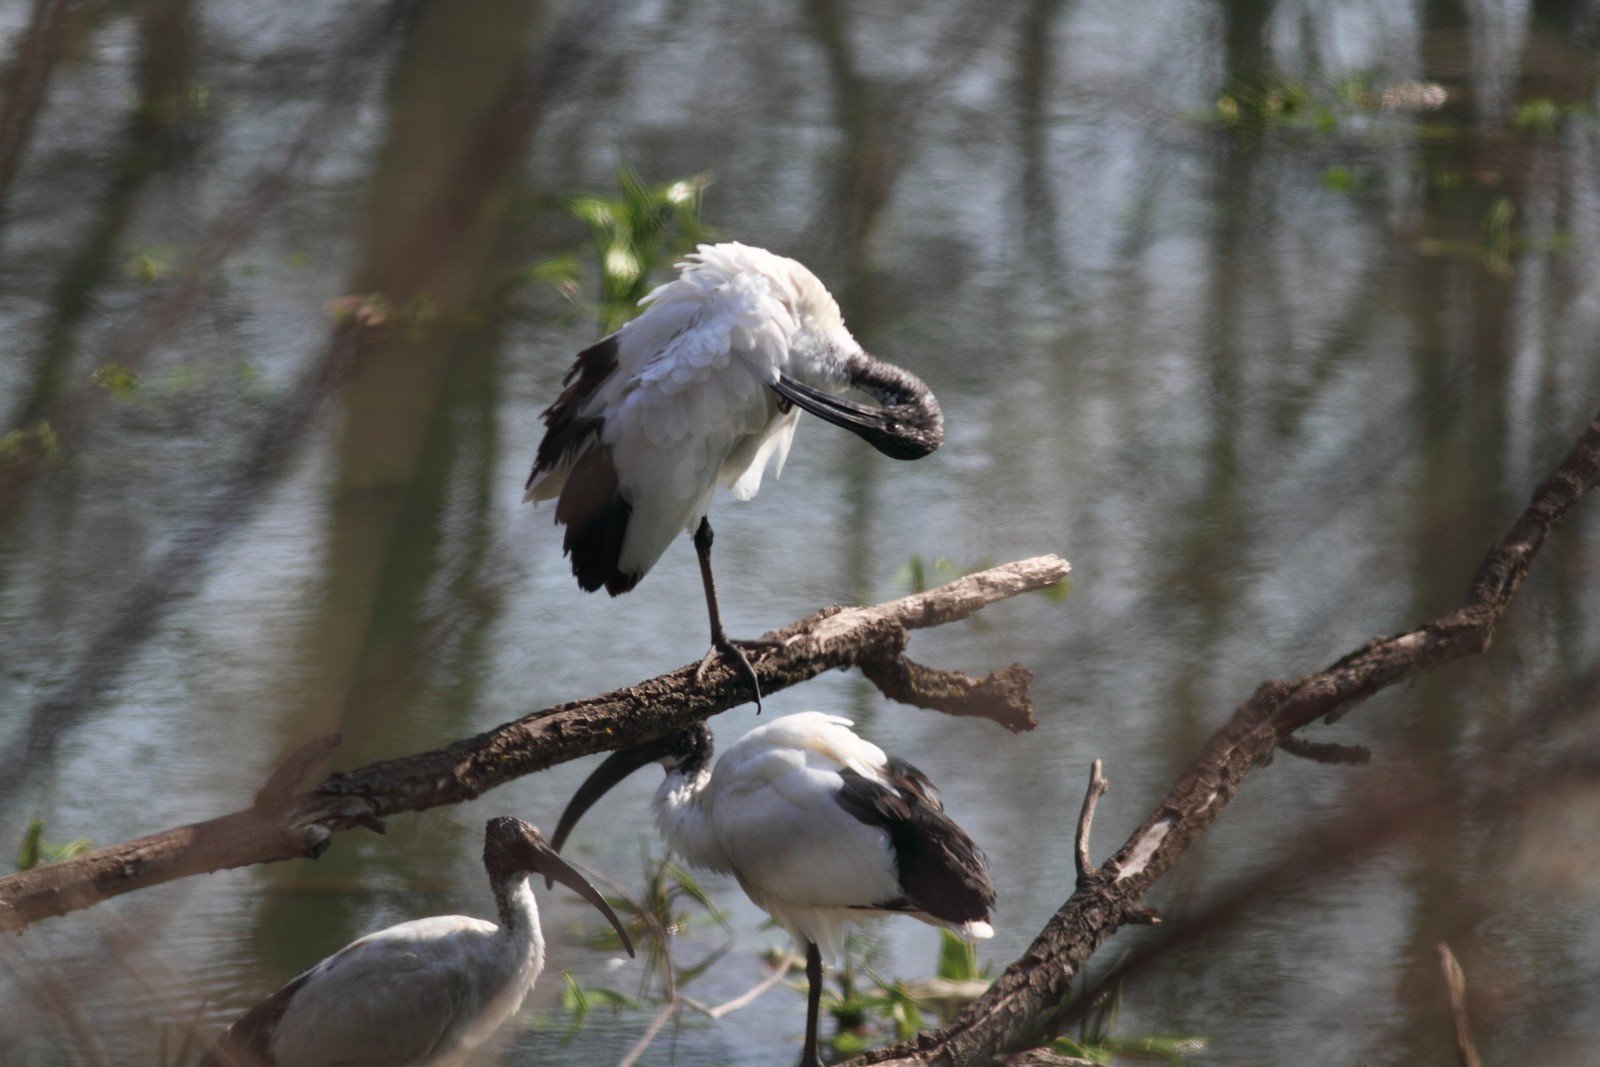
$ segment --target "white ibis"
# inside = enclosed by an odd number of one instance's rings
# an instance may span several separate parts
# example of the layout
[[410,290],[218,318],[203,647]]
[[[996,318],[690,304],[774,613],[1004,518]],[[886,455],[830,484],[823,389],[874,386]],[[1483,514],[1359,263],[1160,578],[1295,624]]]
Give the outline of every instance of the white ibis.
[[405,922],[363,937],[299,975],[234,1023],[201,1061],[200,1067],[437,1067],[460,1064],[518,1009],[544,966],[544,946],[538,911],[529,880],[536,873],[563,882],[598,908],[616,928],[630,957],[634,949],[619,920],[594,887],[555,853],[533,826],[512,817],[497,817],[486,824],[484,862],[498,907],[499,925],[463,915],[437,916]]
[[[700,666],[702,674],[718,650],[730,656],[749,680],[760,712],[760,683],[740,644],[761,648],[768,642],[733,642],[722,628],[711,568],[712,531],[706,515],[714,488],[721,483],[740,501],[755,496],[769,462],[780,473],[793,439],[800,408],[851,431],[893,459],[918,459],[938,448],[944,433],[939,404],[927,386],[913,374],[867,355],[845,327],[838,305],[814,274],[794,260],[737,242],[702,246],[679,264],[681,276],[646,295],[644,313],[578,355],[559,398],[542,414],[546,426],[526,488],[525,501],[558,500],[554,521],[566,525],[563,546],[581,588],[617,596],[634,588],[682,529],[693,530],[710,621],[712,649]],[[881,406],[864,406],[836,396],[852,387],[872,396]]]
[[657,826],[670,847],[692,865],[734,874],[751,900],[781,924],[806,956],[809,997],[802,1067],[818,1067],[817,1026],[824,954],[835,963],[842,951],[846,924],[880,914],[902,913],[976,941],[993,936],[988,914],[996,899],[985,858],[974,842],[944,811],[935,786],[921,771],[852,733],[849,720],[815,711],[781,717],[747,733],[711,767],[712,735],[704,723],[613,754],[582,785],[563,814],[551,843],[559,850],[579,818],[613,785],[648,762],[661,762],[667,773],[652,802]]

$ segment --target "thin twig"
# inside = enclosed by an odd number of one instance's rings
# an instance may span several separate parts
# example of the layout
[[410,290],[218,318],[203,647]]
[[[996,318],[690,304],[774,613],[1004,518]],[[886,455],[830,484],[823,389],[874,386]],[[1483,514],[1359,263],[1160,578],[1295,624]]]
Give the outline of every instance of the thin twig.
[[651,1044],[662,1027],[682,1005],[682,1000],[675,998],[668,1002],[654,1018],[641,1036],[618,1063],[616,1067],[631,1067]]
[[689,997],[680,997],[684,1004],[715,1020],[741,1009],[756,999],[784,979],[795,965],[803,962],[802,958],[790,949],[778,963],[774,973],[737,997],[715,1006],[707,1006]]
[[1089,786],[1085,794],[1077,826],[1075,854],[1077,873],[1077,884],[1081,889],[1091,878],[1095,869],[1092,865],[1089,854],[1089,846],[1092,822],[1098,800],[1109,789],[1109,784],[1102,774],[1102,761],[1098,758],[1093,761]]
[[1442,941],[1436,946],[1447,988],[1453,1021],[1455,1042],[1461,1067],[1482,1067],[1472,1036],[1466,1008],[1466,988],[1464,972],[1447,943]]

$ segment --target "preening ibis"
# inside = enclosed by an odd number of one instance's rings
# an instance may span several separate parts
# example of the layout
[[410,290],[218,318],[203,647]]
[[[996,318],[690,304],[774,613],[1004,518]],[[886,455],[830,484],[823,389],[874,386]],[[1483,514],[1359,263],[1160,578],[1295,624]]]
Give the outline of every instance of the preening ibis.
[[[582,589],[619,595],[634,588],[681,530],[691,530],[701,569],[713,643],[701,672],[719,650],[733,658],[750,682],[760,711],[759,683],[746,654],[722,628],[711,568],[712,531],[706,515],[714,488],[721,483],[740,501],[755,496],[769,462],[778,476],[791,446],[800,408],[844,428],[893,458],[917,459],[937,449],[944,435],[940,407],[928,387],[912,373],[869,356],[846,329],[838,305],[814,274],[792,259],[739,243],[702,245],[679,264],[680,276],[644,297],[645,312],[578,355],[559,398],[542,414],[546,426],[526,488],[525,501],[558,500],[554,520],[566,526],[563,546]],[[854,387],[880,403],[868,407],[837,396]]]
[[822,956],[835,963],[843,949],[846,924],[880,914],[905,914],[977,941],[992,936],[988,913],[996,898],[984,856],[969,836],[944,812],[936,787],[920,770],[851,732],[849,720],[816,711],[784,716],[748,732],[711,767],[712,735],[704,723],[613,754],[582,784],[562,816],[551,843],[559,850],[581,816],[611,787],[647,762],[661,762],[667,773],[652,802],[657,825],[670,848],[692,865],[734,874],[751,900],[780,923],[806,956],[809,997],[802,1067],[818,1067],[817,1020],[822,981]]
[[460,1064],[518,1009],[544,966],[544,942],[529,876],[541,874],[567,885],[599,909],[616,928],[630,957],[634,950],[616,915],[587,880],[557,855],[533,826],[512,817],[497,817],[486,824],[484,862],[498,907],[499,925],[463,915],[438,916],[405,922],[363,937],[299,975],[236,1021],[201,1061],[200,1067],[437,1067]]

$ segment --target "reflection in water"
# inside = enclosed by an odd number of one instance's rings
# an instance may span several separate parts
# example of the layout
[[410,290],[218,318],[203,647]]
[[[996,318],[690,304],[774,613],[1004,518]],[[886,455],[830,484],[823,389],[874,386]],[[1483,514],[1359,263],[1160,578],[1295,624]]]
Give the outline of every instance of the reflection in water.
[[[608,187],[620,162],[652,181],[712,171],[705,212],[723,235],[799,256],[831,285],[864,347],[928,379],[946,409],[946,446],[919,464],[892,464],[810,424],[780,487],[719,514],[719,569],[749,594],[723,604],[730,632],[757,632],[827,603],[891,596],[911,555],[966,565],[1056,550],[1074,561],[1074,593],[1063,605],[1032,597],[915,641],[918,658],[985,671],[1018,660],[1036,671],[1041,728],[1027,739],[891,707],[853,675],[824,678],[771,699],[771,711],[840,710],[944,784],[947,806],[989,851],[1000,899],[986,961],[1013,959],[1071,887],[1070,826],[1090,759],[1108,764],[1095,850],[1108,851],[1245,693],[1453,606],[1479,559],[1600,402],[1600,163],[1594,119],[1595,22],[1585,5],[1165,3],[1139,8],[1065,3],[543,6],[516,3],[277,6],[156,0],[82,13],[43,0],[0,10],[5,96],[0,103],[0,432],[58,423],[59,453],[0,464],[0,742],[16,772],[0,783],[0,851],[39,813],[49,838],[109,842],[240,807],[289,745],[340,725],[339,767],[435,746],[536,708],[626,684],[702,655],[698,575],[685,538],[626,600],[586,597],[572,585],[550,516],[517,505],[543,402],[590,333],[588,315],[502,300],[516,270],[574,238],[547,198]],[[1280,763],[1257,777],[1152,900],[1174,926],[1242,879],[1272,874],[1245,914],[1142,971],[1125,988],[1124,1033],[1204,1033],[1225,1062],[1438,1062],[1453,1054],[1433,944],[1447,939],[1465,966],[1486,1062],[1582,1063],[1600,1033],[1585,993],[1600,979],[1590,785],[1554,771],[1593,722],[1600,522],[1581,507],[1550,544],[1488,655],[1372,701],[1325,735],[1374,747],[1365,769]],[[191,879],[45,924],[0,955],[0,1059],[9,1064],[155,1062],[196,1010],[220,1020],[358,933],[416,914],[483,911],[474,824],[502,811],[549,824],[588,766],[520,781],[461,811],[397,821],[386,837],[346,834],[322,860]],[[776,991],[715,1024],[689,1017],[645,1062],[758,1063],[803,1024],[801,999]],[[571,1046],[549,982],[509,1054],[585,1065],[621,1058],[649,1013],[596,1014]],[[1450,788],[1417,819],[1331,861],[1307,859],[1305,840],[1362,823],[1362,805],[1416,782]],[[617,795],[578,857],[634,885],[649,789]],[[713,884],[741,941],[695,988],[717,1000],[760,979],[754,946],[781,943],[729,883]],[[583,941],[591,919],[555,901],[546,920],[554,958],[588,985],[632,987]],[[927,974],[936,945],[916,930],[884,929],[867,944],[881,974]],[[373,337],[325,318],[329,299],[380,291],[400,328]],[[124,397],[90,380],[113,360],[140,376]],[[753,725],[744,709],[713,725],[723,744]],[[342,353],[355,369],[337,386],[323,372]]]

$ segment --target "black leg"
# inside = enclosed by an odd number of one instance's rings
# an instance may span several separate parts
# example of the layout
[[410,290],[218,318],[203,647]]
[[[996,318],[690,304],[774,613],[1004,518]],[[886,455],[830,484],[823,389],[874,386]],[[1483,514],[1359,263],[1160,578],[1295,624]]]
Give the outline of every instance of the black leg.
[[752,647],[776,647],[780,643],[775,641],[736,642],[727,636],[721,622],[710,558],[713,539],[713,533],[707,518],[703,517],[693,536],[693,541],[699,561],[710,623],[712,651],[701,665],[700,672],[704,672],[713,654],[720,652],[731,658],[750,683],[759,715],[762,709],[759,679],[741,644],[746,644]]
[[806,1033],[802,1056],[799,1067],[822,1067],[818,1047],[818,1031],[820,1000],[822,989],[822,967],[819,947],[814,943],[807,942],[806,972],[809,985]]

